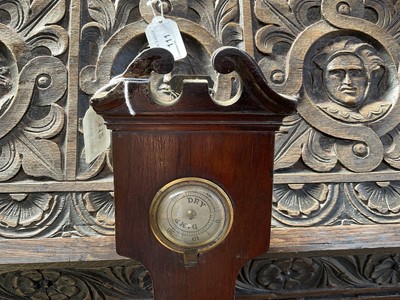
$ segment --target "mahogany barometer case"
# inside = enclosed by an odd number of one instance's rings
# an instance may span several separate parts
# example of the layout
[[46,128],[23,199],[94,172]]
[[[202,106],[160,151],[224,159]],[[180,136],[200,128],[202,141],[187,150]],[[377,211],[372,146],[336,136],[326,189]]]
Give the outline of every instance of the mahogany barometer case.
[[[244,263],[268,250],[271,218],[274,136],[283,118],[294,109],[295,101],[284,98],[270,90],[261,72],[252,58],[244,52],[235,48],[226,47],[216,50],[211,60],[215,70],[213,74],[197,77],[173,74],[174,59],[168,51],[156,48],[140,53],[123,75],[92,97],[92,106],[105,120],[107,127],[112,130],[112,143],[116,212],[116,249],[119,254],[139,261],[148,269],[152,277],[155,299],[211,299],[233,299],[236,276]],[[171,85],[179,86],[179,94],[158,96],[155,86],[157,76],[172,74]],[[227,78],[236,84],[235,93],[225,99],[219,99],[215,78]]]

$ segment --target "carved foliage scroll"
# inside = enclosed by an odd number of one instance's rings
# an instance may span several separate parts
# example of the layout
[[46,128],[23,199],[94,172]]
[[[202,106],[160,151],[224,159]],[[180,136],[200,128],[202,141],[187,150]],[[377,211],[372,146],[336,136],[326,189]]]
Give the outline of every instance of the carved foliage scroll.
[[[300,294],[303,292],[309,293],[312,291],[317,295],[323,291],[330,290],[329,294],[341,294],[344,290],[355,287],[362,288],[366,288],[366,294],[370,290],[375,288],[386,289],[386,291],[395,290],[399,283],[400,278],[399,268],[400,256],[397,254],[377,254],[373,255],[345,256],[329,257],[307,258],[271,259],[262,259],[249,262],[242,270],[239,276],[237,284],[238,290],[245,292],[250,289],[253,290],[256,286],[258,292],[266,296],[271,293],[275,295],[285,292],[287,293],[291,291]],[[376,297],[371,296],[371,299]]]
[[[391,253],[382,254],[309,258],[296,257],[285,259],[260,259],[249,262],[242,269],[238,277],[236,285],[236,298],[256,297],[264,299],[277,298],[303,298],[304,294],[312,294],[319,299],[326,298],[327,294],[332,295],[338,295],[344,293],[352,300],[354,296],[367,298],[372,290],[379,290],[382,294],[397,291],[400,278],[400,255]],[[152,299],[152,284],[150,274],[139,264],[126,264],[109,267],[102,267],[94,269],[42,269],[8,272],[0,274],[0,293],[4,299],[59,299]],[[380,294],[374,294],[370,299],[377,297]],[[360,289],[356,291],[350,289],[355,287]],[[347,299],[344,295],[341,299]]]
[[96,269],[54,269],[34,270],[18,271],[0,274],[0,289],[3,299],[39,299],[78,299],[82,300],[99,299],[151,299],[151,285],[149,273],[142,266],[133,264],[129,264],[112,267],[104,267]]
[[[1,16],[0,21],[0,164],[0,181],[6,181],[11,179],[21,170],[30,177],[40,177],[44,176],[61,181],[64,177],[63,171],[61,142],[55,137],[64,130],[64,113],[63,100],[67,87],[67,72],[64,62],[60,57],[66,52],[68,45],[68,38],[67,31],[57,23],[65,17],[65,0],[59,0],[50,2],[42,0],[32,2],[24,0],[20,1],[4,1],[0,3]],[[48,4],[47,10],[42,8]]]

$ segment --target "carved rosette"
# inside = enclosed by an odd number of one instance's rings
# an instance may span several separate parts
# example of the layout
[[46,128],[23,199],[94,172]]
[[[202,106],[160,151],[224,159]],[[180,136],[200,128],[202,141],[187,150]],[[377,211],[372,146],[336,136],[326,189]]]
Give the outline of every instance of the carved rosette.
[[338,204],[339,186],[334,184],[330,185],[322,183],[318,183],[314,184],[278,184],[274,185],[273,196],[273,218],[282,225],[297,226],[310,226],[323,223],[329,223],[340,215],[341,211]]
[[50,271],[28,271],[22,272],[13,278],[11,285],[14,290],[16,295],[20,297],[28,297],[32,299],[70,299],[74,297],[82,299],[90,299],[86,287],[82,288],[82,284],[75,278],[58,272],[49,270]]
[[34,194],[30,195],[24,194],[0,194],[0,215],[1,223],[5,225],[5,227],[10,227],[14,228],[18,226],[26,227],[30,225],[35,222],[42,220],[45,214],[51,206],[52,198],[49,194],[44,194]]
[[66,218],[67,212],[62,210],[66,205],[65,198],[58,195],[47,193],[33,193],[29,194],[19,193],[17,194],[0,194],[0,238],[18,238],[22,239],[27,238],[52,236],[63,230],[63,227],[68,219]]
[[[255,17],[262,23],[255,33],[255,44],[260,56],[259,64],[271,87],[280,93],[296,97],[298,101],[297,112],[284,120],[281,130],[276,136],[275,157],[275,176],[284,175],[274,189],[274,217],[278,225],[302,226],[343,224],[354,223],[360,224],[391,223],[399,221],[400,202],[397,184],[393,175],[400,170],[400,141],[399,137],[400,109],[399,73],[400,47],[398,36],[400,12],[398,4],[392,2],[351,0],[320,0],[300,1],[255,0]],[[325,199],[315,195],[314,189],[318,186],[327,186],[331,191],[335,186],[335,197]],[[353,174],[368,174],[368,177],[358,177]],[[300,176],[305,181],[298,185]]]
[[351,204],[366,218],[375,223],[387,224],[390,223],[398,223],[400,220],[399,209],[400,211],[400,183],[396,181],[391,182],[366,182],[355,184],[345,184],[344,189]]
[[[65,16],[65,0],[50,1],[41,0],[32,2],[27,0],[17,1],[1,1],[0,36],[0,181],[6,181],[11,179],[22,169],[25,174],[31,177],[47,177],[58,180],[63,180],[61,144],[55,137],[62,132],[64,125],[64,108],[59,103],[66,91],[67,83],[67,72],[63,61],[58,58],[66,52],[68,45],[68,36],[66,30],[57,24]],[[47,10],[41,8],[48,4]]]
[[370,262],[366,271],[371,276],[372,280],[378,284],[383,285],[387,284],[398,285],[400,282],[400,254],[388,254],[386,255],[375,255],[371,257]]

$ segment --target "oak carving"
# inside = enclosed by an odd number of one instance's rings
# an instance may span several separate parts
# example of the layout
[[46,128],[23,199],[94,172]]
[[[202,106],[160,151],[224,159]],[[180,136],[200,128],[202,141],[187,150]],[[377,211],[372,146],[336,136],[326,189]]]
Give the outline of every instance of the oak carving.
[[[178,62],[172,73],[154,77],[150,91],[161,101],[172,102],[180,96],[183,81],[200,78],[212,87],[211,96],[215,99],[227,103],[241,93],[243,87],[235,74],[220,75],[213,72],[210,59],[212,51],[221,46],[233,46],[244,49],[256,58],[270,86],[279,93],[299,99],[298,112],[287,118],[277,137],[275,159],[273,224],[278,228],[333,226],[347,230],[347,226],[382,225],[382,231],[400,221],[400,192],[399,61],[400,1],[362,0],[253,0],[249,1],[227,0],[163,0],[164,13],[175,20],[181,28],[189,54],[185,60]],[[92,163],[87,165],[80,121],[88,107],[90,97],[112,78],[122,73],[138,53],[148,46],[143,31],[154,15],[144,0],[70,0],[0,0],[0,236],[2,241],[35,238],[102,236],[113,235],[114,215],[111,149],[107,150]],[[335,293],[358,287],[368,287],[376,291],[383,287],[392,292],[398,284],[398,254],[374,254],[369,256],[299,258],[253,261],[244,268],[237,285],[245,293],[278,293],[291,296],[292,288],[302,291],[319,291],[333,285]],[[120,274],[117,268],[92,271],[40,271],[8,273],[1,276],[1,297],[7,298],[41,296],[44,289],[53,298],[79,296],[89,292],[104,298],[135,295],[139,298],[151,297],[149,278],[141,271],[130,270]],[[126,277],[141,285],[137,291],[129,290]],[[104,285],[92,280],[93,276],[101,279]],[[300,271],[295,277],[292,271]]]
[[278,226],[313,226],[317,224],[334,225],[398,222],[397,214],[399,202],[396,190],[397,181],[393,181],[398,171],[399,78],[398,71],[400,49],[397,37],[398,10],[395,4],[370,1],[292,1],[285,3],[274,1],[255,1],[255,16],[262,23],[255,35],[255,44],[261,55],[260,64],[271,85],[278,92],[297,97],[299,102],[297,113],[286,119],[277,138],[275,158],[276,179],[274,216]]

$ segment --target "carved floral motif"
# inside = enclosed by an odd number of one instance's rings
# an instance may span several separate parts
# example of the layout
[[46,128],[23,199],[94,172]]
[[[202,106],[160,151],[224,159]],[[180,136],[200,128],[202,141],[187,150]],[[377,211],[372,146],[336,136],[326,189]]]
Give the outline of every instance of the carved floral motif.
[[15,291],[16,296],[27,297],[30,299],[44,299],[55,300],[79,298],[80,299],[90,299],[90,295],[87,294],[86,291],[81,291],[73,277],[63,275],[56,271],[25,271],[18,275],[12,283],[12,287]]
[[0,194],[0,238],[38,238],[45,237],[49,238],[54,237],[79,237],[113,235],[114,233],[115,212],[113,195],[109,192],[94,192],[85,194],[75,193],[57,193],[51,194],[47,193],[13,194]]
[[292,184],[286,185],[274,185],[274,196],[273,200],[277,205],[277,210],[288,212],[287,213],[292,216],[299,216],[300,214],[309,215],[314,211],[320,209],[320,203],[325,201],[328,191],[328,187],[324,184],[311,184],[307,185],[299,184],[298,185]]
[[115,209],[114,202],[113,193],[87,193],[84,197],[88,211],[94,215],[95,219],[102,223],[109,226],[113,226],[115,223]]
[[[349,287],[372,288],[382,288],[387,290],[398,285],[399,281],[399,254],[376,254],[370,255],[306,258],[278,259],[260,259],[247,263],[240,272],[237,283],[237,294],[242,295],[250,291],[265,294],[265,298],[271,293],[284,293],[290,291],[311,291],[316,294],[322,292],[338,293],[345,290],[349,293]],[[35,270],[11,272],[0,274],[0,289],[2,294],[11,297],[28,297],[32,299],[72,299],[77,296],[81,299],[90,299],[99,297],[95,299],[108,299],[112,297],[119,299],[150,299],[152,286],[149,274],[141,265],[125,265],[95,269],[74,269]]]
[[75,220],[83,220],[80,224],[73,225],[76,231],[76,235],[82,236],[103,235],[114,235],[115,214],[115,210],[113,194],[112,192],[89,192],[91,193],[79,194],[73,194],[71,198],[73,205],[71,208],[71,214]]
[[395,213],[399,212],[400,208],[400,182],[366,182],[355,185],[355,189],[359,197],[362,201],[366,202],[368,207],[377,211],[383,214],[390,212]]
[[70,215],[73,220],[70,225],[74,227],[75,231],[73,235],[81,236],[106,235],[114,235],[115,214],[115,210],[113,194],[112,192],[91,192],[83,194],[77,193],[69,195],[69,200],[73,205],[69,205]]
[[[314,295],[339,294],[366,293],[373,289],[381,289],[386,292],[398,288],[400,263],[398,254],[377,254],[369,255],[304,258],[299,257],[278,259],[259,259],[248,262],[242,269],[238,277],[236,285],[236,294],[240,297],[250,293],[262,295],[266,298],[291,292],[304,293],[313,293]],[[130,264],[92,269],[53,269],[18,271],[8,272],[0,274],[0,294],[7,299],[12,299],[16,297],[25,297],[31,299],[81,299],[151,299],[152,282],[148,272],[142,265]],[[365,291],[361,290],[355,291],[349,289],[354,287],[367,288]]]
[[94,299],[151,299],[151,282],[149,282],[149,274],[141,265],[134,264],[126,265],[119,265],[112,267],[104,267],[96,269],[51,269],[37,270],[19,271],[0,274],[0,293],[9,299],[15,298],[22,299],[52,300],[71,299],[87,300]]
[[358,213],[366,219],[361,219],[357,222],[368,224],[368,220],[374,223],[383,224],[398,223],[400,219],[399,196],[399,182],[395,181],[386,181],[382,182],[364,182],[356,184],[344,184],[343,189],[346,195],[346,199],[349,203]]
[[270,263],[265,265],[264,267],[260,269],[257,275],[257,281],[265,288],[269,290],[285,290],[296,289],[300,287],[309,280],[313,280],[314,275],[315,277],[315,272],[318,272],[318,267],[314,266],[312,259],[304,258],[306,259],[292,259],[276,261]]
[[400,254],[394,254],[392,255],[388,255],[382,258],[381,259],[378,264],[373,267],[373,271],[371,277],[376,283],[381,284],[394,284],[396,285],[400,283]]
[[372,182],[351,183],[331,184],[327,185],[322,183],[288,184],[277,184],[274,187],[273,206],[273,217],[275,226],[308,226],[321,225],[378,224],[398,223],[400,219],[400,187],[398,181]]
[[24,194],[0,194],[0,223],[3,223],[11,227],[15,227],[18,225],[26,227],[35,222],[40,221],[43,217],[44,213],[50,208],[50,204],[52,197],[48,194],[34,194],[30,195]]
[[278,184],[274,185],[273,194],[273,216],[276,226],[280,227],[284,225],[289,226],[311,226],[319,223],[330,224],[334,223],[341,217],[342,209],[339,203],[339,199],[340,185],[329,185],[322,183],[311,183],[309,184]]

